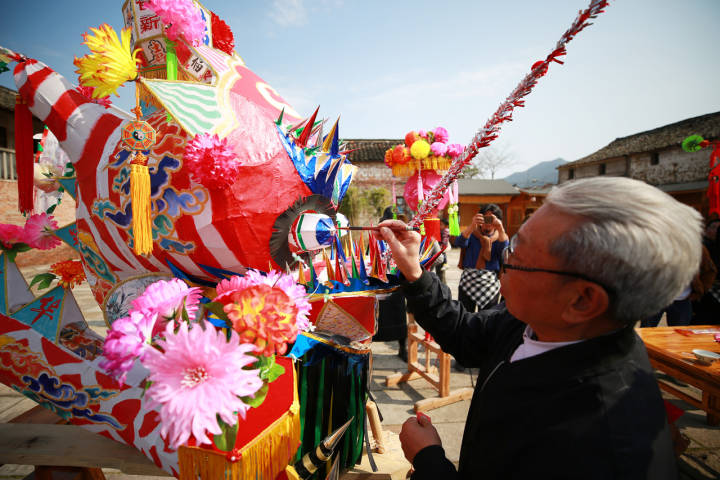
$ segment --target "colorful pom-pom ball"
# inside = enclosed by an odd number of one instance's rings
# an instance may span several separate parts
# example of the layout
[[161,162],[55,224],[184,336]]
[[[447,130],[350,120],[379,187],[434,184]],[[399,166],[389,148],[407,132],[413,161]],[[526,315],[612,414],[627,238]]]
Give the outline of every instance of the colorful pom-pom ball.
[[437,156],[444,156],[447,152],[448,148],[447,144],[437,141],[433,143],[432,142],[431,149],[432,153]]
[[700,150],[704,146],[700,144],[702,144],[704,140],[702,136],[698,135],[692,135],[683,140],[681,145],[683,150],[687,152],[694,152]]
[[409,132],[405,135],[405,146],[409,148],[411,148],[414,142],[419,138],[416,132],[413,131]]
[[434,141],[436,142],[447,143],[449,136],[448,131],[443,127],[436,127],[432,132],[434,137]]
[[429,155],[431,148],[430,144],[426,140],[420,139],[414,142],[410,148],[410,152],[413,158],[420,160],[425,158]]
[[406,148],[401,145],[397,145],[394,149],[392,154],[393,164],[404,164],[408,161],[408,157]]
[[391,148],[387,150],[386,151],[384,157],[384,161],[387,166],[391,167],[393,163],[393,154],[394,150],[395,149]]

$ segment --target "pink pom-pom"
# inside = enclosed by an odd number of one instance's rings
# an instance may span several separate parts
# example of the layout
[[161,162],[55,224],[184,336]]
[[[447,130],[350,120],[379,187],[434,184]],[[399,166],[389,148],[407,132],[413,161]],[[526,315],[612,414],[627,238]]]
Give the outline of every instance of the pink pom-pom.
[[186,146],[184,157],[184,164],[189,170],[194,180],[206,187],[219,189],[228,187],[235,181],[239,173],[241,165],[237,160],[226,139],[221,139],[215,134],[205,134],[196,135]]
[[448,131],[443,127],[437,127],[431,132],[433,133],[435,142],[447,143],[449,136]]
[[460,144],[449,144],[447,149],[447,153],[450,157],[455,158],[459,156],[464,150],[464,146]]
[[199,46],[205,34],[206,24],[202,17],[202,14],[198,6],[191,0],[149,0],[146,5],[156,13],[167,27],[165,33],[169,39],[175,41],[181,36],[194,46]]
[[437,141],[435,141],[431,146],[431,150],[434,156],[444,156],[446,153],[448,149],[448,145],[444,143]]

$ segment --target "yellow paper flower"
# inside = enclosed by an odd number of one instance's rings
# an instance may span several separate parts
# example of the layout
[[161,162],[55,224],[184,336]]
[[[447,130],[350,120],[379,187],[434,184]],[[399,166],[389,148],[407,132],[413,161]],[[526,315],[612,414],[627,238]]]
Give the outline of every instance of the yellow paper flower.
[[122,29],[120,39],[112,27],[106,23],[96,29],[91,28],[93,35],[87,34],[83,35],[86,44],[92,53],[79,58],[75,58],[74,63],[77,68],[76,73],[80,74],[80,82],[82,86],[95,87],[92,98],[101,98],[116,92],[123,83],[129,80],[134,80],[137,76],[138,49],[131,53],[131,32],[129,28]]

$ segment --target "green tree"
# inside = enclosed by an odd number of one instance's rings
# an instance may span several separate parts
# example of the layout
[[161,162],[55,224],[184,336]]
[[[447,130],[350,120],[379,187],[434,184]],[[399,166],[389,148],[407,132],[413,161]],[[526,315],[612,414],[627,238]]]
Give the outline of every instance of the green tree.
[[381,187],[375,187],[368,189],[363,189],[351,186],[348,189],[342,201],[338,211],[346,216],[353,225],[362,225],[366,220],[376,222],[381,216],[385,208],[392,203],[391,193],[388,189]]

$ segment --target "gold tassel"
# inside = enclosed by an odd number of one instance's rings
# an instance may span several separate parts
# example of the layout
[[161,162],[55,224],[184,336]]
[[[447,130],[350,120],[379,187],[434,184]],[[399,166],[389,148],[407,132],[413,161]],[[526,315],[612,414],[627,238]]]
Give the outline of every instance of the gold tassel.
[[276,478],[279,473],[286,470],[289,461],[295,453],[300,443],[300,421],[298,413],[299,409],[296,398],[289,411],[285,413],[277,420],[240,450],[240,459],[236,462],[231,462],[226,458],[226,454],[203,449],[197,447],[181,446],[178,451],[180,475],[180,480],[206,480],[227,479],[238,480],[255,478],[270,479]]
[[147,157],[140,152],[136,152],[131,163],[130,188],[132,206],[133,224],[134,252],[138,255],[144,255],[151,254],[153,250],[153,244],[151,220],[151,203],[150,201],[151,191],[149,170],[147,166]]

